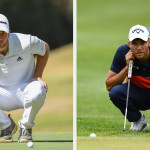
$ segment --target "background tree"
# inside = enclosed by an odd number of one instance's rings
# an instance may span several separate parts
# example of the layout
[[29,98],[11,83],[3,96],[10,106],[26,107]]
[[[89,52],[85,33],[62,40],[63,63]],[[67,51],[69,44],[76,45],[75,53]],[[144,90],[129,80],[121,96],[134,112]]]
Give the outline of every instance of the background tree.
[[52,49],[65,44],[72,43],[73,39],[73,0],[6,0],[4,1],[0,0],[0,13],[6,15],[9,21],[10,25],[11,32],[18,32],[22,33],[35,35],[42,39],[48,43]]

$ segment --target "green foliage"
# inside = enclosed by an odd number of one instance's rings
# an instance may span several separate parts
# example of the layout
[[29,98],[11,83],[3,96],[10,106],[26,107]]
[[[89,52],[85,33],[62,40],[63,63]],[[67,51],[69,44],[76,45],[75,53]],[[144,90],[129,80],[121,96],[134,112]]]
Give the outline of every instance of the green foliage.
[[39,37],[45,41],[48,42],[51,48],[55,48],[62,45],[73,42],[73,15],[72,0],[63,0],[59,1],[47,0],[6,0],[4,1],[0,1],[0,9],[2,14],[6,15],[10,23],[10,27],[12,32],[17,32],[31,34],[35,35]]

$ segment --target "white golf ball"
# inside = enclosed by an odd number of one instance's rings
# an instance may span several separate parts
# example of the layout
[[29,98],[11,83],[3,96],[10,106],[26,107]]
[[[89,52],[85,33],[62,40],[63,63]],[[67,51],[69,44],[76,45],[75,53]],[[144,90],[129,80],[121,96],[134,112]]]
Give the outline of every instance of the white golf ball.
[[30,148],[32,148],[34,145],[35,144],[31,141],[27,143],[27,146]]
[[91,133],[90,136],[91,138],[95,138],[96,136],[96,134],[95,133]]

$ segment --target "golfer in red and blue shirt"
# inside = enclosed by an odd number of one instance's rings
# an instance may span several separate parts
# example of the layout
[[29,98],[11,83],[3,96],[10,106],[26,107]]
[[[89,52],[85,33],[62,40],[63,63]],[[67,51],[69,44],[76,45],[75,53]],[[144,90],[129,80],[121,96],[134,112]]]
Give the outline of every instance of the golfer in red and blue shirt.
[[123,115],[125,115],[126,102],[127,92],[127,83],[123,83],[126,78],[128,73],[129,63],[130,60],[133,60],[132,76],[131,80],[130,91],[128,102],[128,109],[127,118],[129,122],[133,122],[131,124],[130,130],[145,130],[147,129],[149,125],[145,117],[140,111],[142,110],[142,111],[150,109],[150,53],[149,46],[150,48],[149,32],[145,26],[139,25],[135,25],[130,29],[129,34],[129,39],[128,44],[123,45],[118,48],[115,55],[110,69],[107,76],[105,83],[106,83],[106,87],[109,92],[109,96],[114,105],[118,108],[119,108]]

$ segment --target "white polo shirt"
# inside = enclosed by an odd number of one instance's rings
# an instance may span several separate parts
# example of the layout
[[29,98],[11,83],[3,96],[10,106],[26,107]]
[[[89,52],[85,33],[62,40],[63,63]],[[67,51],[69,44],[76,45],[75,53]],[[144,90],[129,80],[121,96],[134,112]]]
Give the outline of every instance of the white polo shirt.
[[35,36],[28,35],[24,34],[16,33],[10,33],[9,42],[9,52],[5,56],[1,54],[0,55],[0,86],[11,86],[25,82],[26,82],[31,79],[34,73],[35,66],[34,55],[35,54],[41,55],[41,56],[45,55],[45,42],[41,40]]

